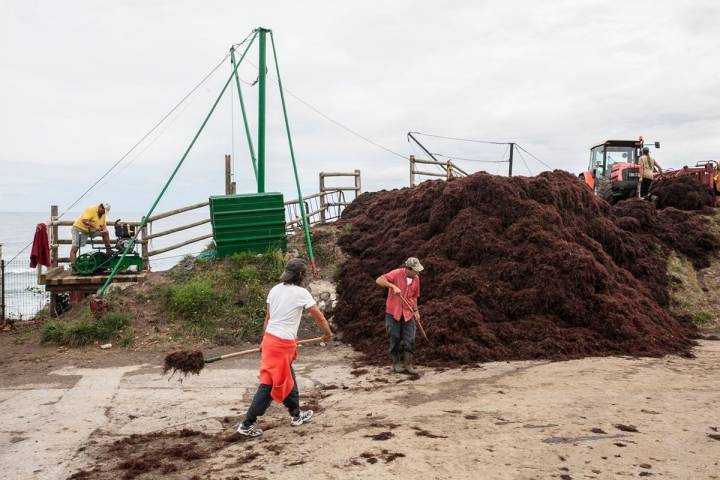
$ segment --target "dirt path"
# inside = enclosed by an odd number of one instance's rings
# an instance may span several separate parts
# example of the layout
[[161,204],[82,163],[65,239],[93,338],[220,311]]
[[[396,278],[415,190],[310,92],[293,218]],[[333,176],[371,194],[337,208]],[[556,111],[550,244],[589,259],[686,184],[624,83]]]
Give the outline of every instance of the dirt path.
[[[415,382],[380,368],[353,368],[353,354],[346,346],[312,347],[301,350],[297,371],[304,399],[319,411],[308,425],[292,428],[283,409],[274,405],[260,425],[267,430],[258,441],[233,440],[233,424],[246,407],[256,385],[256,358],[232,360],[207,368],[200,376],[187,378],[182,384],[160,377],[160,368],[155,365],[93,368],[64,368],[24,384],[15,376],[10,387],[0,375],[0,461],[5,479],[62,479],[82,469],[92,472],[79,478],[196,478],[201,479],[266,478],[429,478],[570,479],[650,476],[669,478],[719,478],[720,441],[709,436],[720,434],[720,342],[702,341],[694,359],[671,357],[656,359],[597,358],[555,363],[537,362],[494,363],[467,370],[426,371]],[[144,451],[161,461],[142,474],[133,463]]]

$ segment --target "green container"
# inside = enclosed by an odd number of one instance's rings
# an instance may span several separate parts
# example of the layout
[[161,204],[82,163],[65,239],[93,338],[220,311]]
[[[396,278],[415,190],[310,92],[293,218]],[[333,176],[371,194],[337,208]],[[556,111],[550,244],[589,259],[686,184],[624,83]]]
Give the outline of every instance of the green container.
[[285,223],[285,211],[283,195],[279,193],[259,193],[253,194],[214,196],[209,198],[210,214],[214,237],[217,248],[217,256],[222,257],[244,251],[262,253],[275,248],[279,248],[286,252],[287,246]]

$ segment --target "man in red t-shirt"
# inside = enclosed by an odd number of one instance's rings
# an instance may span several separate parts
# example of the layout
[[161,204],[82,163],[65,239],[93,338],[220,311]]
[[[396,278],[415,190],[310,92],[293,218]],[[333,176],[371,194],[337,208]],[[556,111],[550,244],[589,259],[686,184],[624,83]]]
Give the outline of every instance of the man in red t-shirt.
[[398,373],[405,372],[411,374],[417,373],[413,366],[413,356],[416,328],[415,318],[420,316],[416,305],[420,294],[420,282],[419,273],[424,269],[416,257],[410,257],[405,262],[403,267],[391,271],[377,278],[376,283],[380,286],[388,289],[386,304],[385,324],[390,342],[390,354],[392,358],[394,371]]

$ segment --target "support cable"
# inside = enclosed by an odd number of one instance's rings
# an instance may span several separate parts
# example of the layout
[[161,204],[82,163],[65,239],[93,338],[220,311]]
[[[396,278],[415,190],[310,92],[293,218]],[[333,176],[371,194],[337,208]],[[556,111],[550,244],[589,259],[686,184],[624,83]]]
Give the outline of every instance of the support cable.
[[533,174],[530,168],[529,167],[527,162],[522,154],[522,152],[518,151],[518,155],[528,171],[531,177]]
[[[123,155],[67,208],[63,212],[58,215],[56,219],[60,219],[66,214],[75,206],[87,195],[104,179],[122,162],[144,142],[162,124],[191,96],[219,69],[229,56],[229,54],[224,56],[218,64],[207,74],[174,106]],[[14,260],[28,248],[32,244],[32,240],[14,256],[10,261]]]
[[424,133],[420,132],[410,132],[410,133],[418,135],[426,136],[436,138],[468,142],[488,144],[498,144],[496,145],[508,144],[509,142],[488,141],[482,140],[478,140],[461,138],[444,136],[437,135]]
[[[327,115],[311,104],[300,97],[289,89],[284,88],[285,92],[296,100],[328,121],[334,124],[340,128],[374,146],[400,158],[407,160],[406,156],[390,149],[377,142],[374,141]],[[268,78],[274,83],[279,83],[268,74]],[[256,66],[250,60],[246,61],[251,65]]]
[[517,147],[526,153],[531,157],[537,161],[550,170],[553,170],[553,167],[552,167],[534,155],[522,146],[518,144],[516,144]]
[[118,261],[105,282],[98,292],[98,296],[103,296],[123,262],[129,251],[132,250],[138,237],[147,223],[148,219],[152,214],[157,205],[189,154],[192,148],[207,124],[221,99],[231,82],[237,69],[254,41],[256,34],[254,34],[249,42],[232,73],[225,83],[207,115],[167,181],[146,215],[142,219],[141,225],[137,230],[136,234],[127,245],[122,255]]
[[304,202],[301,190],[297,168],[294,151],[288,119],[286,106],[280,74],[273,34],[272,30],[269,30],[274,61],[276,70],[277,80],[283,112],[285,125],[292,164],[298,196],[298,201],[300,208],[303,224],[303,229],[308,250],[308,254],[313,273],[317,273],[317,269],[315,261],[310,237],[307,213],[304,207]]

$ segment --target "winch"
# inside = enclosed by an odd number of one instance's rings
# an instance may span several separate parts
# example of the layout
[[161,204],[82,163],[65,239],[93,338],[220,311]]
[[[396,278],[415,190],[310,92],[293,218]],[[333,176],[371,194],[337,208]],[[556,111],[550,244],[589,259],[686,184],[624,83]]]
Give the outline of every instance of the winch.
[[115,246],[107,253],[102,245],[100,248],[95,246],[91,238],[91,245],[94,250],[92,253],[85,253],[78,256],[74,267],[79,275],[90,275],[112,271],[121,261],[118,272],[139,272],[143,270],[143,259],[134,249],[127,254],[121,262],[122,254],[135,236],[136,234],[136,226],[124,223],[119,219],[114,222],[116,241]]

